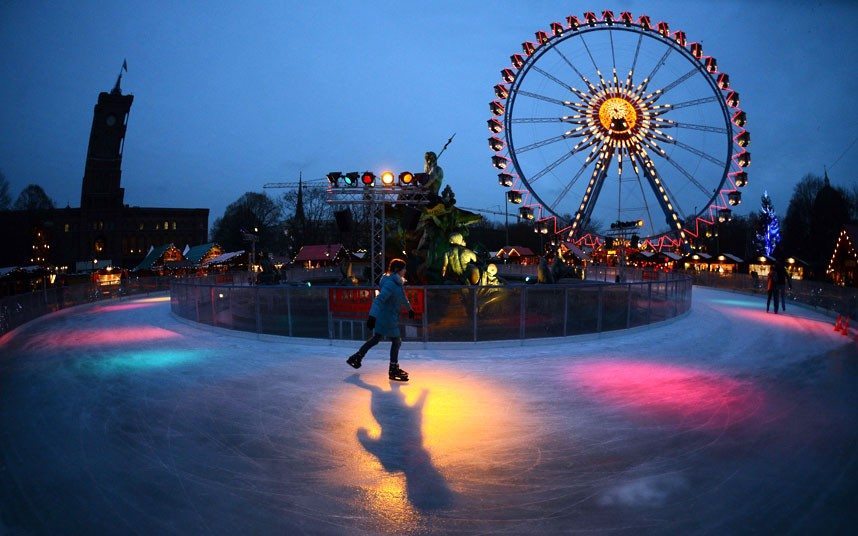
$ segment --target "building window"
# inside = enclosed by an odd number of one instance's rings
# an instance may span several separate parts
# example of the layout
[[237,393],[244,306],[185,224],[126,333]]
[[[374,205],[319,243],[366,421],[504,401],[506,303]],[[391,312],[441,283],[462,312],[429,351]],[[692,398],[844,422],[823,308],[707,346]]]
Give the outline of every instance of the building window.
[[66,223],[65,225],[64,223],[64,232],[66,233],[70,232],[70,224]]
[[177,229],[177,225],[176,221],[173,221],[172,224],[172,230],[176,230]]
[[168,230],[169,228],[169,222],[165,220],[163,224],[164,230]]
[[155,226],[155,230],[160,230],[160,223],[156,223]]

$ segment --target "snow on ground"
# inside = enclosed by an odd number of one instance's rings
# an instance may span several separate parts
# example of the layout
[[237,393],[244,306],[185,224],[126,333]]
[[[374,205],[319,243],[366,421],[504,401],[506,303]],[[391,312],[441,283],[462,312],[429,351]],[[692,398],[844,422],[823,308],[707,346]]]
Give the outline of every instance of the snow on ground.
[[855,520],[858,440],[858,342],[834,332],[829,318],[789,304],[786,314],[766,314],[762,298],[695,287],[692,311],[680,319],[644,329],[528,344],[423,347],[406,339],[399,360],[413,380],[403,385],[386,379],[387,342],[373,349],[358,372],[343,363],[358,344],[297,341],[204,328],[172,317],[166,297],[141,298],[69,309],[36,321],[0,339],[0,528],[23,532],[147,533],[311,533],[356,534],[640,532],[684,533],[845,531]]

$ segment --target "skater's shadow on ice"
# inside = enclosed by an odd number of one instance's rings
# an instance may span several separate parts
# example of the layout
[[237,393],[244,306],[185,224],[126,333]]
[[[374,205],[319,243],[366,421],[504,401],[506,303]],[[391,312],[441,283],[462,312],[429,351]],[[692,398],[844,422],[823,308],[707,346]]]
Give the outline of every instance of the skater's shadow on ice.
[[449,507],[452,503],[452,493],[444,478],[432,462],[430,454],[423,445],[422,426],[422,412],[429,392],[424,389],[414,405],[408,405],[398,382],[390,381],[391,389],[386,391],[377,386],[366,383],[357,373],[343,381],[371,391],[371,411],[381,430],[379,437],[375,439],[371,438],[365,428],[358,429],[357,438],[365,450],[377,458],[386,471],[393,472],[402,471],[405,476],[408,499],[413,506],[420,510],[437,510]]

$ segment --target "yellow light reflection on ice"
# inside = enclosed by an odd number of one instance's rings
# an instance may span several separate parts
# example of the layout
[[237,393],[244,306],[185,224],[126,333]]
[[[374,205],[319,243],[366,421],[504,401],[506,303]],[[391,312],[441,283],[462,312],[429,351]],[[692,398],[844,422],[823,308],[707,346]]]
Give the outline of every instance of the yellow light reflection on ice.
[[521,458],[520,450],[529,448],[528,421],[513,401],[520,398],[492,381],[452,367],[440,367],[436,364],[424,370],[408,365],[412,380],[406,383],[389,382],[380,363],[366,363],[371,372],[355,374],[347,380],[337,399],[323,409],[331,435],[320,440],[340,464],[327,475],[333,485],[357,488],[360,496],[358,507],[366,509],[377,521],[379,530],[388,531],[411,530],[423,512],[452,508],[456,497],[489,480],[494,472],[503,470],[504,460]]

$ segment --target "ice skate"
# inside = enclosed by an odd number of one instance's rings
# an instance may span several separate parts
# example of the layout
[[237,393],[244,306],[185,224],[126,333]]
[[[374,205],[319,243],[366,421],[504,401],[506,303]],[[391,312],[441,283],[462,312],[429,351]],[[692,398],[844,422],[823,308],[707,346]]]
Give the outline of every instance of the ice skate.
[[361,366],[362,357],[359,353],[355,353],[346,360],[347,364],[356,369],[360,368]]
[[409,380],[408,373],[400,368],[399,368],[398,364],[391,363],[389,369],[389,378],[390,380],[407,382]]

